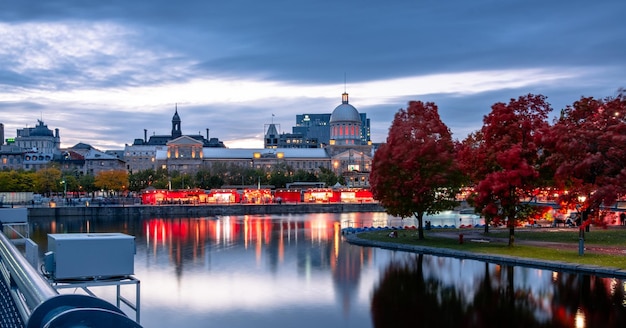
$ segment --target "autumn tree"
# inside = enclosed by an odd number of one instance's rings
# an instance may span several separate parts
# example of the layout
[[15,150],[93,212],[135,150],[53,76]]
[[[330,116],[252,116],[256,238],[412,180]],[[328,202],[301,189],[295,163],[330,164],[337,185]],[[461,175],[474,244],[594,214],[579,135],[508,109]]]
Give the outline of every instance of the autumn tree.
[[119,192],[124,190],[129,185],[128,174],[125,170],[111,170],[109,171],[102,171],[97,173],[95,177],[94,183],[95,187],[105,191],[110,191]]
[[514,245],[515,226],[522,218],[521,214],[527,212],[530,205],[526,200],[532,198],[537,187],[542,184],[538,168],[541,150],[538,143],[542,133],[548,125],[547,119],[551,109],[544,96],[528,94],[517,99],[511,99],[509,103],[496,103],[491,108],[491,112],[483,118],[483,126],[480,131],[481,139],[471,153],[477,158],[471,169],[479,171],[472,174],[475,185],[475,193],[472,197],[474,204],[482,210],[482,214],[486,217],[495,217],[500,216],[505,219],[509,230],[509,247]]
[[[464,175],[465,180],[464,185],[470,187],[475,187],[477,183],[485,178],[487,171],[483,168],[486,161],[485,154],[482,150],[484,146],[484,139],[481,131],[476,131],[467,136],[462,142],[458,142],[456,146],[456,158],[458,167]],[[483,200],[480,204],[476,202],[477,194],[470,194],[467,200],[469,204],[474,207],[474,211],[482,216],[485,219],[484,232],[488,234],[490,224],[498,218],[498,211],[489,210],[486,208],[489,204],[496,203]]]
[[0,191],[6,192],[10,191],[17,192],[22,192],[33,191],[35,188],[35,176],[34,172],[30,171],[18,170],[5,170],[0,172]]
[[61,186],[60,182],[61,180],[62,173],[59,169],[55,168],[45,168],[38,170],[35,174],[35,190],[39,193],[50,195],[51,192],[56,192],[60,190]]
[[584,97],[563,109],[560,116],[544,135],[544,142],[546,160],[544,165],[553,169],[556,186],[568,192],[561,195],[559,201],[571,209],[578,205],[583,217],[583,226],[589,227],[592,213],[598,213],[601,205],[612,206],[621,194],[626,196],[626,95],[621,89],[616,97],[601,100]]
[[386,209],[389,214],[405,218],[413,215],[418,221],[419,240],[424,238],[422,219],[424,214],[434,214],[444,210],[453,208],[456,204],[455,198],[460,184],[460,176],[454,161],[454,146],[449,129],[440,119],[437,106],[433,102],[410,101],[407,110],[401,109],[395,114],[386,142],[379,147],[374,156],[370,176],[370,184],[374,196]]

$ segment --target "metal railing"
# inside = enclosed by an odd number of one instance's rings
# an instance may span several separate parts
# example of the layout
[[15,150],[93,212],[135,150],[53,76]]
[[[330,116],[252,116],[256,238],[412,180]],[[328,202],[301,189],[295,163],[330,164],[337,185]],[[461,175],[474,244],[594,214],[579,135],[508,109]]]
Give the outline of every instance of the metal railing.
[[36,270],[4,234],[0,230],[0,272],[8,287],[20,315],[28,327],[41,327],[53,324],[63,324],[68,327],[78,326],[101,327],[115,326],[120,327],[141,327],[138,323],[129,318],[117,307],[99,298],[87,295],[65,294],[59,294]]
[[0,269],[7,284],[22,318],[27,322],[34,309],[47,300],[59,295],[55,289],[45,280],[39,275],[35,268],[32,267],[21,253],[3,233],[0,233]]

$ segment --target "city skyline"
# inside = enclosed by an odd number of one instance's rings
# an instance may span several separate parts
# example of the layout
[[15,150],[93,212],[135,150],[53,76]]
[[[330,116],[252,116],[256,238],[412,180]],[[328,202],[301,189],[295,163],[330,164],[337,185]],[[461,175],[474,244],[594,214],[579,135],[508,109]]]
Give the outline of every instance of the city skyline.
[[231,148],[263,148],[264,125],[272,122],[281,126],[281,132],[290,132],[298,113],[330,113],[340,104],[343,91],[350,93],[350,103],[371,119],[371,141],[384,142],[394,114],[411,100],[436,102],[443,122],[452,130],[454,139],[462,139],[480,127],[492,104],[530,93],[546,95],[555,113],[584,96],[600,98],[612,96],[624,85],[626,45],[622,42],[626,26],[620,16],[626,4],[615,0],[592,3],[577,0],[566,3],[531,1],[418,2],[324,1],[301,3],[238,1],[220,3],[200,1],[110,1],[106,3],[88,3],[60,0],[50,4],[36,1],[2,2],[0,6],[0,121],[5,127],[5,138],[14,137],[17,129],[34,126],[39,118],[51,129],[59,129],[63,149],[82,142],[103,150],[120,149],[145,134],[168,135],[175,106],[181,118],[183,134],[206,134],[205,130]]

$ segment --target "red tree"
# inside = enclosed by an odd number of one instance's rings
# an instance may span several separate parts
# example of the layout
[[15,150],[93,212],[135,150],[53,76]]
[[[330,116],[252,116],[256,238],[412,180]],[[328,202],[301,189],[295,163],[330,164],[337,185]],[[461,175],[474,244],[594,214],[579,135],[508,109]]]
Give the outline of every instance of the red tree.
[[[484,147],[484,139],[482,131],[477,131],[469,135],[461,143],[457,143],[456,158],[458,166],[461,171],[467,180],[466,185],[475,187],[479,181],[485,179],[487,172],[484,165],[487,161],[486,155],[487,153],[483,151]],[[499,218],[497,208],[491,205],[495,204],[495,198],[491,203],[483,199],[480,204],[476,202],[477,194],[469,194],[468,202],[474,206],[475,212],[481,214],[485,221],[484,231],[488,234],[490,224]]]
[[[542,131],[548,126],[547,117],[551,109],[544,96],[528,94],[517,99],[511,99],[508,104],[497,103],[492,106],[492,110],[483,120],[484,124],[478,135],[482,137],[476,142],[466,142],[473,145],[470,151],[466,152],[465,156],[473,156],[474,165],[469,166],[474,172],[467,172],[475,183],[475,193],[472,197],[473,204],[487,218],[501,217],[506,220],[509,231],[509,246],[514,246],[515,227],[521,214],[529,211],[525,208],[529,206],[525,200],[533,197],[533,192],[540,184],[538,165],[540,158],[540,149],[536,141]],[[467,158],[462,162],[468,162]]]
[[583,226],[588,226],[593,213],[598,213],[601,205],[613,205],[618,197],[626,195],[626,96],[621,89],[617,97],[600,100],[592,98],[583,98],[564,109],[543,138],[546,160],[544,165],[553,169],[556,186],[568,192],[562,194],[559,201],[572,209],[579,204],[584,219]]
[[419,240],[424,238],[422,219],[424,214],[434,214],[453,207],[456,203],[454,197],[458,191],[460,177],[454,161],[454,146],[449,129],[440,119],[436,105],[430,102],[410,101],[407,110],[400,109],[396,114],[385,143],[381,145],[374,155],[370,177],[370,184],[375,199],[379,200],[389,213],[403,218],[413,216],[417,218],[418,224]]

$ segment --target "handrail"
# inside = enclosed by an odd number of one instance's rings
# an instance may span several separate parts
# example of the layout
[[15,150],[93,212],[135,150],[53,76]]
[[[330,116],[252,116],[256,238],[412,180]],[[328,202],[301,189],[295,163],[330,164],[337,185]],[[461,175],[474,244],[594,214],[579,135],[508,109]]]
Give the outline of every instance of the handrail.
[[22,296],[23,303],[15,302],[20,313],[25,323],[34,309],[47,300],[58,295],[58,293],[31,265],[21,253],[4,234],[0,232],[0,261],[7,272],[3,275],[12,293],[17,293]]
[[20,252],[0,230],[0,272],[7,285],[21,317],[27,328],[54,326],[72,326],[107,327],[112,325],[118,327],[141,328],[139,324],[126,316],[120,309],[102,299],[88,295],[66,294],[59,294],[53,286],[37,272]]

